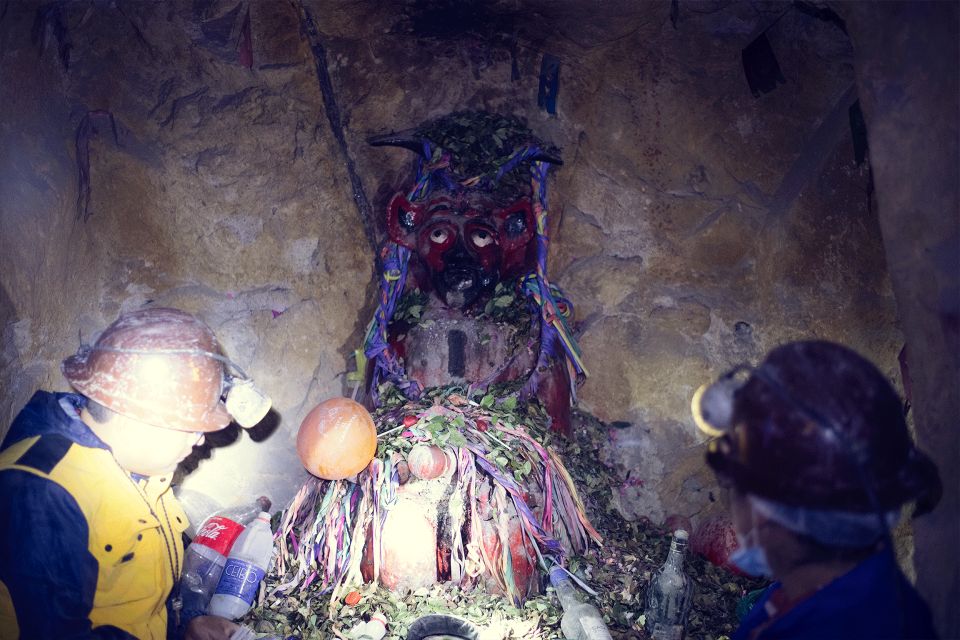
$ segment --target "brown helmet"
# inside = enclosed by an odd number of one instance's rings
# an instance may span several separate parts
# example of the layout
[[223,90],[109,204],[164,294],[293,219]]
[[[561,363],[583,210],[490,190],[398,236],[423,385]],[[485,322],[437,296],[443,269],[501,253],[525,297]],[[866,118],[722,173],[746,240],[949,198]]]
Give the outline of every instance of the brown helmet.
[[[713,422],[712,427],[723,434],[708,445],[707,463],[743,491],[792,506],[860,512],[890,510],[916,498],[918,513],[934,507],[942,489],[936,466],[914,446],[905,421],[901,401],[887,380],[874,365],[848,348],[821,340],[789,343],[771,351],[760,368],[737,368],[750,374],[742,384],[732,384],[733,373],[700,395],[699,417]],[[728,417],[729,424],[718,424],[718,417]]]
[[172,308],[152,308],[126,313],[105,329],[92,348],[84,347],[63,362],[61,368],[66,379],[80,393],[120,414],[152,425],[175,430],[211,432],[226,427],[232,420],[221,399],[225,384],[225,369],[218,341],[208,326],[188,313]]

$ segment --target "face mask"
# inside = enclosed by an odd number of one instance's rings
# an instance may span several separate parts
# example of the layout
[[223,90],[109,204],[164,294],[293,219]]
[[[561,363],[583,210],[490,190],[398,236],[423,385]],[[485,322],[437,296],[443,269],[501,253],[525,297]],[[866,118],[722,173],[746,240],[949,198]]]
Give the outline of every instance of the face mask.
[[755,530],[751,529],[750,533],[746,536],[741,536],[738,532],[736,536],[739,547],[729,555],[728,562],[749,576],[773,578],[773,572],[769,565],[764,548],[753,543],[755,536]]

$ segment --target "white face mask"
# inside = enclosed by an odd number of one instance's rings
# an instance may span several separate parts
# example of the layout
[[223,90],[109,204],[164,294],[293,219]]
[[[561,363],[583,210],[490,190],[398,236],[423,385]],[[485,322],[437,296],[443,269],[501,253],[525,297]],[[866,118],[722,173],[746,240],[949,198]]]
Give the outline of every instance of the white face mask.
[[738,548],[729,555],[728,561],[748,576],[772,578],[773,572],[768,562],[764,548],[755,542],[756,538],[756,526],[754,525],[746,536],[736,533]]

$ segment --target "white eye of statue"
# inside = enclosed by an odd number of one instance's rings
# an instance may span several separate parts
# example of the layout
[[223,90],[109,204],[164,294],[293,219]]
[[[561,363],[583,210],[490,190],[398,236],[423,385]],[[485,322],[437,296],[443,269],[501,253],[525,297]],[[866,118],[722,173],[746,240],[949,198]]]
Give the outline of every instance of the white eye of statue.
[[448,237],[448,233],[446,230],[437,228],[433,230],[430,234],[430,241],[439,244],[441,244],[446,241]]
[[481,248],[488,246],[494,241],[492,234],[485,230],[476,230],[471,235],[472,242],[478,247]]

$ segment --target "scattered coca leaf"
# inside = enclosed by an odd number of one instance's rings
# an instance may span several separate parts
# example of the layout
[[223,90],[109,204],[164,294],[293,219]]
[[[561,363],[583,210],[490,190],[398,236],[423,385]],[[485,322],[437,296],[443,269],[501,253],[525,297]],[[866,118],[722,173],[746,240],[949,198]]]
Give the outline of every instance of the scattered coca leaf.
[[[395,593],[370,583],[356,589],[359,599],[355,605],[335,604],[332,617],[328,617],[329,594],[321,593],[317,582],[290,594],[269,596],[283,578],[270,572],[261,588],[259,602],[242,621],[258,633],[312,640],[347,638],[354,625],[381,611],[387,619],[387,640],[403,640],[412,621],[431,613],[444,613],[469,619],[484,631],[483,640],[510,639],[549,640],[563,638],[559,625],[563,611],[549,588],[545,594],[528,599],[521,608],[514,607],[508,599],[478,590],[466,591],[453,584],[441,584],[407,593]],[[642,640],[648,637],[642,625],[644,595],[649,580],[666,559],[672,532],[645,519],[626,521],[615,507],[611,488],[620,482],[601,461],[600,452],[610,427],[583,411],[574,411],[574,440],[538,428],[538,437],[560,454],[584,501],[590,521],[603,537],[603,548],[593,547],[583,555],[569,558],[568,568],[599,594],[594,598],[582,593],[601,610],[614,640]],[[461,386],[430,389],[419,402],[411,402],[387,388],[382,390],[382,406],[375,414],[394,416],[394,423],[413,416],[432,441],[450,442],[456,433],[431,421],[429,407],[436,405],[457,406],[466,414],[484,415],[477,425],[542,424],[546,413],[536,402],[516,403],[518,384],[493,386],[481,397],[472,397]],[[694,600],[687,627],[687,639],[720,640],[729,637],[737,626],[736,607],[743,597],[766,582],[732,574],[691,553],[683,566],[694,583]],[[387,449],[408,450],[412,443],[397,432],[396,437],[380,444]],[[519,461],[506,449],[502,451],[508,467],[522,474]]]

